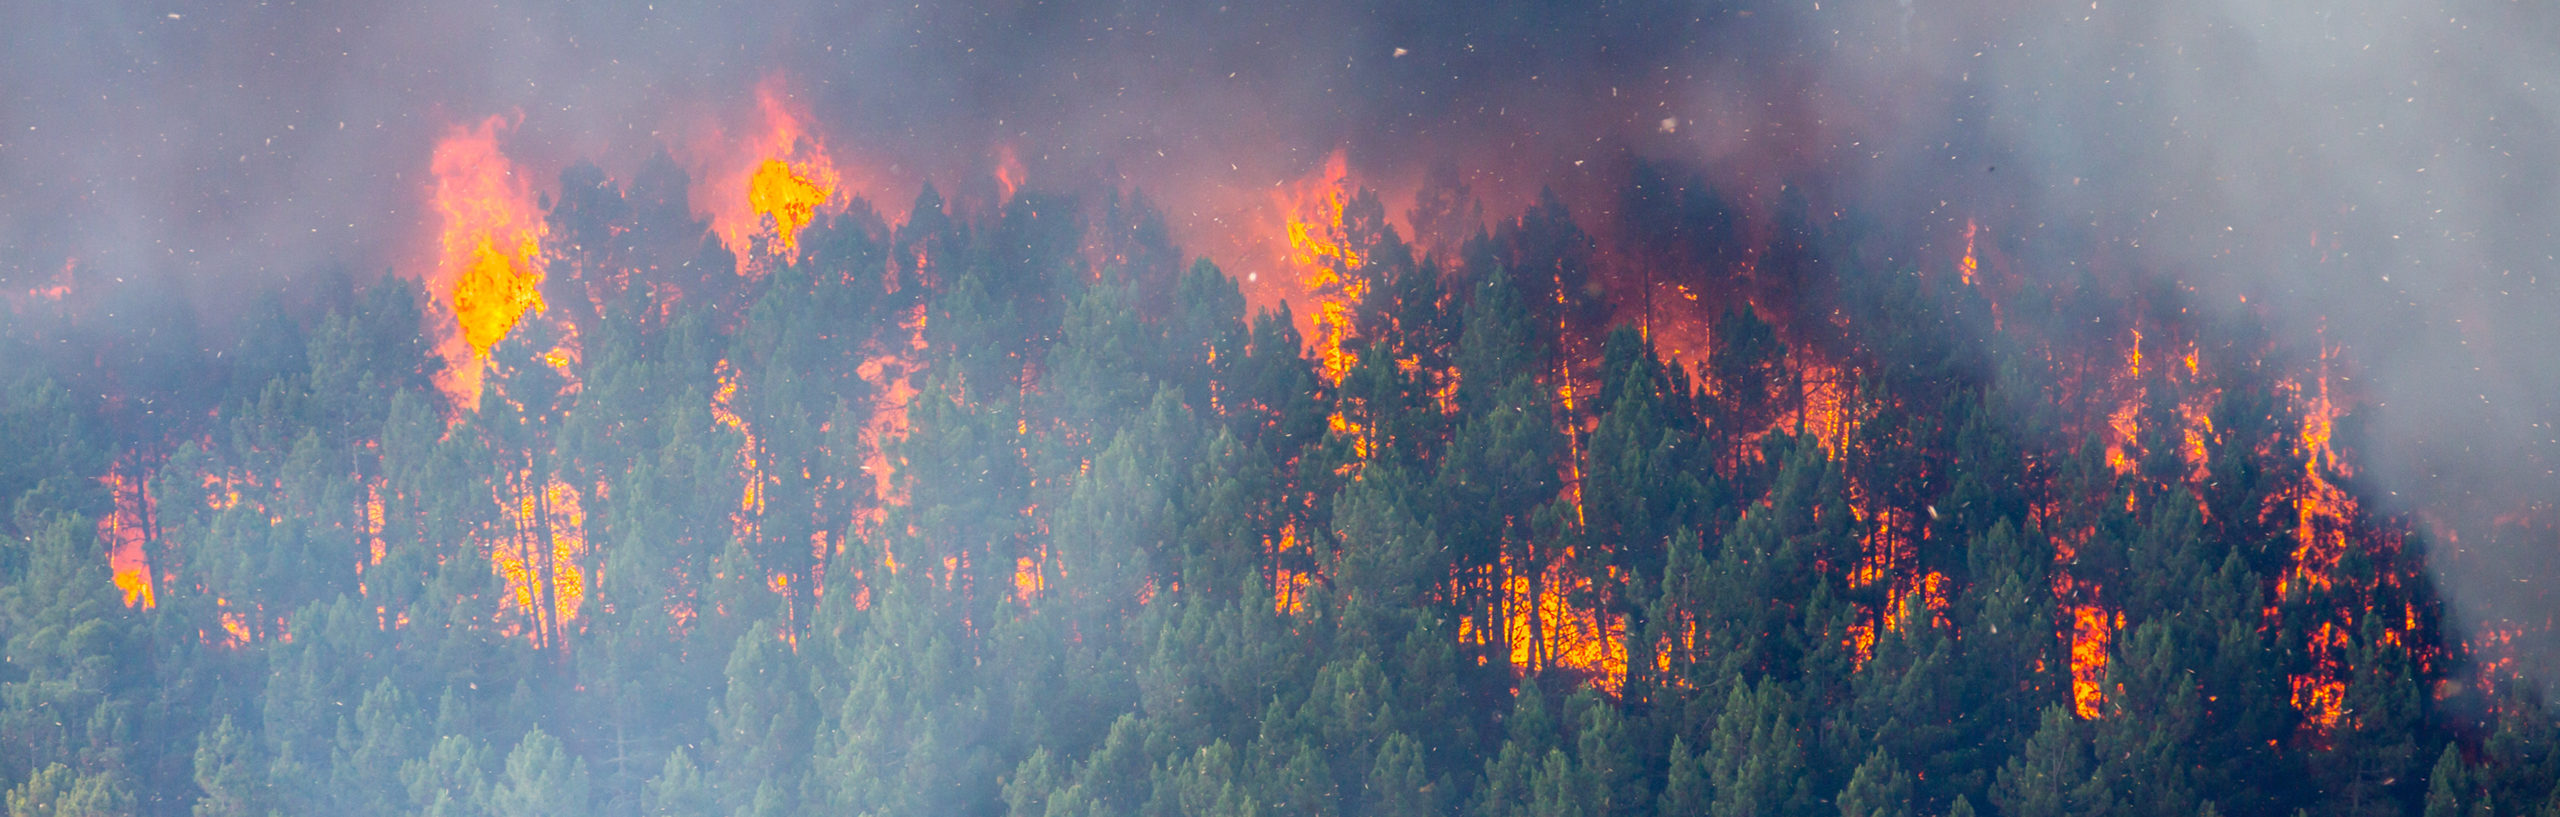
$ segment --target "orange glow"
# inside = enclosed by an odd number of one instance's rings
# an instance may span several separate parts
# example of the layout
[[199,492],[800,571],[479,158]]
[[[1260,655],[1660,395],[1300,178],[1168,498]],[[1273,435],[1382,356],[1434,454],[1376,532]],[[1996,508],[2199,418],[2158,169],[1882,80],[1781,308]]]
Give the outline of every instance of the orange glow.
[[1965,249],[1959,264],[1960,281],[1967,286],[1972,285],[1979,268],[1976,252],[1976,242],[1978,226],[1974,220],[1968,218],[1964,232]]
[[816,210],[832,197],[834,183],[832,171],[812,163],[806,170],[779,159],[767,159],[759,165],[750,180],[749,206],[755,212],[773,220],[782,251],[788,257],[797,258],[797,235],[814,217]]
[[370,548],[368,566],[380,564],[387,554],[387,544],[383,537],[385,526],[385,504],[382,495],[383,482],[379,478],[367,484],[365,523]]
[[106,548],[115,586],[121,591],[126,606],[150,609],[156,604],[152,572],[143,547],[150,534],[154,504],[148,493],[148,486],[127,477],[121,471],[111,470],[99,480],[110,487],[114,504],[110,513],[97,521],[96,531],[100,541]]
[[1002,198],[1009,201],[1021,187],[1025,177],[1025,170],[1016,150],[1011,144],[1004,144],[997,147],[994,174]]
[[2478,636],[2468,642],[2466,651],[2471,654],[2478,669],[2476,679],[2483,693],[2493,693],[2502,684],[2519,678],[2517,652],[2514,642],[2517,637],[2524,634],[2524,629],[2511,622],[2501,622],[2483,626]]
[[756,91],[759,126],[749,130],[740,143],[713,147],[703,152],[712,158],[700,175],[706,182],[698,191],[697,209],[710,214],[714,229],[728,246],[745,260],[768,219],[772,222],[774,243],[767,251],[786,259],[797,259],[797,235],[814,219],[816,211],[835,202],[845,186],[841,173],[818,136],[809,128],[806,108],[787,90],[783,78],[775,73],[758,84]]
[[[1275,610],[1281,614],[1294,617],[1303,611],[1308,588],[1315,578],[1311,573],[1276,563],[1273,567],[1273,597]],[[1271,550],[1277,562],[1286,562],[1287,555],[1301,550],[1295,531],[1295,522],[1284,525],[1278,543]]]
[[[2190,387],[2186,400],[2178,407],[2183,437],[2182,456],[2189,469],[2189,481],[2199,485],[2209,482],[2210,445],[2221,441],[2213,425],[2210,411],[2220,395],[2220,390]],[[2203,382],[2197,352],[2191,345],[2183,360],[2189,384],[2197,384]]]
[[1045,591],[1046,579],[1041,568],[1041,560],[1030,556],[1017,557],[1014,579],[1015,596],[1017,601],[1027,605]]
[[206,494],[206,504],[209,509],[217,511],[225,510],[239,505],[242,499],[239,487],[247,480],[235,475],[225,474],[206,474],[203,478]]
[[[908,426],[907,407],[919,393],[912,376],[922,368],[921,353],[928,349],[925,334],[927,317],[925,306],[920,303],[900,322],[908,334],[905,347],[868,358],[857,367],[856,375],[872,386],[875,397],[871,411],[859,433],[863,472],[872,478],[875,505],[856,521],[865,532],[875,530],[884,520],[887,509],[904,503],[904,493],[894,478],[897,464],[890,461],[889,444],[906,436]],[[1017,434],[1027,434],[1027,421],[1018,421]]]
[[1860,425],[1853,395],[1857,373],[1823,360],[1806,350],[1789,350],[1786,365],[1802,383],[1800,402],[1786,407],[1769,429],[1755,431],[1739,443],[1742,455],[1757,457],[1757,439],[1769,432],[1810,434],[1826,453],[1835,458],[1840,457]]
[[1623,619],[1571,605],[1568,594],[1593,590],[1588,578],[1571,569],[1567,563],[1575,555],[1570,549],[1536,576],[1514,565],[1508,553],[1504,556],[1505,633],[1513,666],[1532,673],[1547,668],[1566,668],[1590,674],[1595,684],[1613,694],[1623,687],[1628,666]]
[[2325,348],[2313,383],[2287,382],[2304,414],[2295,453],[2302,458],[2304,482],[2295,503],[2295,546],[2292,566],[2279,590],[2296,578],[2318,590],[2332,587],[2332,574],[2347,548],[2347,525],[2358,509],[2354,498],[2330,480],[2329,475],[2349,476],[2351,472],[2332,447],[2335,425],[2340,408],[2331,395],[2329,361],[2335,350]]
[[2291,676],[2292,703],[2305,717],[2304,727],[2317,737],[2324,737],[2332,733],[2344,716],[2344,674],[2340,655],[2348,649],[2346,632],[2335,624],[2324,622],[2311,636],[2308,646],[2318,668],[2314,673]]
[[223,646],[235,648],[245,646],[253,640],[253,633],[248,626],[247,618],[238,610],[228,609],[227,599],[217,597],[215,604],[219,611],[218,618],[220,626],[225,635]]
[[2132,333],[2132,343],[2127,352],[2125,367],[2117,384],[2127,394],[2109,415],[2106,460],[2115,473],[2123,475],[2132,473],[2141,454],[2139,442],[2141,432],[2139,416],[2144,404],[2142,380],[2142,332],[2136,328]]
[[1867,660],[1872,657],[1872,652],[1877,636],[1875,627],[1870,623],[1862,621],[1849,625],[1843,644],[1852,652],[1853,669],[1862,669]]
[[1887,631],[1897,631],[1901,625],[1901,610],[1915,594],[1930,617],[1928,624],[1932,626],[1947,626],[1946,614],[1950,607],[1948,592],[1948,579],[1943,573],[1933,570],[1925,574],[1899,582],[1890,591],[1884,618]]
[[731,518],[733,535],[742,541],[754,541],[758,536],[760,518],[765,508],[764,487],[770,478],[762,471],[759,460],[760,444],[755,432],[736,411],[734,406],[739,386],[737,372],[724,357],[714,365],[719,388],[713,394],[711,408],[715,421],[740,433],[742,440],[738,455],[741,472],[744,478],[738,505]]
[[1367,281],[1356,274],[1367,260],[1354,246],[1344,220],[1344,209],[1357,187],[1348,170],[1346,152],[1337,148],[1314,174],[1280,187],[1274,194],[1288,241],[1288,264],[1310,302],[1314,330],[1308,336],[1318,362],[1318,371],[1328,384],[1338,385],[1358,361],[1344,346],[1356,333],[1354,310],[1367,293]]
[[453,127],[433,150],[433,206],[441,219],[438,264],[429,290],[441,293],[440,305],[450,310],[454,330],[440,338],[438,349],[447,364],[439,384],[457,405],[469,410],[477,407],[484,362],[490,348],[509,333],[527,309],[542,311],[540,241],[546,229],[525,175],[501,152],[498,141],[504,122],[493,115],[469,129]]
[[[2292,453],[2303,461],[2302,481],[2289,501],[2294,523],[2292,562],[2277,585],[2280,600],[2294,596],[2297,588],[2318,592],[2348,590],[2339,621],[2323,621],[2305,646],[2313,664],[2308,672],[2291,676],[2292,702],[2305,716],[2305,730],[2323,740],[2352,715],[2343,708],[2344,682],[2350,672],[2345,662],[2350,646],[2347,631],[2359,617],[2379,614],[2354,598],[2374,590],[2372,585],[2338,588],[2338,567],[2354,543],[2349,536],[2360,511],[2357,500],[2332,479],[2353,474],[2334,447],[2335,424],[2342,410],[2341,400],[2332,392],[2330,366],[2337,349],[2324,347],[2317,368],[2309,379],[2285,382],[2303,416]],[[2379,637],[2382,644],[2407,650],[2405,631],[2416,628],[2415,613],[2405,608],[2386,620]],[[2386,538],[2367,544],[2388,549],[2396,540]],[[2283,505],[2270,505],[2269,512],[2281,512]],[[2415,656],[2423,667],[2427,656]]]
[[[504,610],[532,618],[506,626],[505,633],[529,637],[539,646],[548,646],[578,617],[588,585],[580,562],[588,553],[581,493],[572,485],[553,477],[541,489],[520,491],[515,501],[505,506],[505,526],[489,554],[493,569],[505,585]],[[530,480],[529,473],[518,478]]]
[[42,302],[59,303],[69,295],[79,259],[73,257],[66,259],[63,265],[50,281],[42,285],[28,287],[22,300],[13,292],[8,294],[13,309],[23,309],[31,304]]
[[2103,607],[2093,604],[2080,604],[2069,607],[2073,630],[2070,656],[2073,699],[2076,713],[2083,719],[2093,719],[2101,716],[2104,697],[2103,686],[2113,632],[2120,622]]

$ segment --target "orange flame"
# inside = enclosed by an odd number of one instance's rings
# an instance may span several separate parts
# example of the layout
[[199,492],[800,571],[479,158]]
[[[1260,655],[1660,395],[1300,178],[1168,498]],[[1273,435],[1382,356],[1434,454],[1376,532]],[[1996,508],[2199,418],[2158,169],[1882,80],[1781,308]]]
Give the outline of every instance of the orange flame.
[[477,408],[484,362],[490,348],[509,333],[527,309],[540,311],[545,307],[538,288],[543,276],[538,257],[545,227],[526,179],[499,148],[498,139],[505,122],[493,115],[469,129],[454,126],[437,145],[432,157],[433,203],[442,220],[439,260],[432,288],[444,292],[443,305],[451,310],[455,331],[441,339],[438,351],[447,361],[440,385],[459,407]]
[[2142,332],[2135,328],[2132,332],[2132,342],[2126,354],[2126,365],[2116,386],[2127,393],[2108,417],[2106,461],[2112,470],[2119,475],[2129,474],[2135,469],[2140,455],[2140,413],[2144,405],[2142,378]]
[[[254,634],[249,628],[247,617],[237,610],[230,609],[226,598],[216,597],[215,604],[219,610],[218,619],[220,627],[225,636],[221,646],[236,648],[245,646],[253,640]],[[210,634],[206,633],[206,641],[211,643]]]
[[[1293,568],[1284,563],[1278,563],[1273,566],[1273,600],[1276,612],[1293,617],[1303,612],[1307,590],[1314,580],[1313,574]],[[1297,538],[1295,522],[1284,524],[1278,543],[1270,548],[1276,562],[1285,562],[1289,554],[1302,550]]]
[[1275,203],[1283,216],[1288,243],[1288,263],[1311,302],[1314,330],[1308,337],[1317,354],[1319,374],[1329,383],[1337,385],[1357,362],[1343,347],[1355,332],[1353,311],[1366,294],[1367,282],[1353,274],[1366,262],[1361,252],[1352,247],[1343,212],[1355,188],[1348,169],[1346,152],[1337,148],[1314,174],[1282,187],[1274,193]]
[[760,445],[754,429],[736,412],[734,405],[739,386],[737,372],[724,357],[714,365],[719,387],[713,395],[712,412],[716,421],[739,432],[743,438],[738,454],[741,470],[745,479],[737,509],[732,516],[733,535],[742,541],[756,541],[760,517],[765,508],[764,488],[769,476],[762,470],[758,455]]
[[2104,700],[2103,686],[2114,629],[2121,624],[2119,617],[2112,617],[2104,607],[2093,604],[2080,604],[2069,607],[2073,628],[2070,658],[2073,700],[2076,714],[2084,720],[2100,717]]
[[884,521],[887,508],[904,503],[904,498],[894,478],[895,468],[888,455],[888,443],[904,437],[907,430],[907,407],[919,393],[911,375],[920,368],[920,354],[928,348],[925,333],[927,318],[925,306],[918,303],[900,323],[909,332],[905,347],[868,358],[856,368],[857,376],[874,387],[877,395],[870,414],[859,433],[863,460],[862,470],[872,478],[876,503],[859,521],[864,530],[873,530]]
[[788,260],[797,259],[799,233],[814,220],[816,212],[834,201],[844,182],[820,139],[808,128],[806,111],[788,91],[779,73],[759,83],[756,92],[761,126],[737,152],[713,151],[734,158],[717,161],[703,174],[708,183],[701,189],[710,199],[696,204],[712,215],[713,228],[731,248],[744,257],[768,218],[773,223],[775,244],[768,250]]
[[1590,578],[1566,564],[1576,556],[1571,548],[1536,576],[1514,564],[1509,554],[1504,555],[1505,632],[1513,665],[1529,672],[1554,666],[1588,673],[1599,687],[1613,693],[1623,688],[1628,665],[1623,618],[1571,604],[1568,595],[1592,590]]
[[121,591],[125,606],[149,609],[156,605],[152,573],[144,548],[154,504],[145,485],[127,477],[119,471],[112,470],[99,480],[110,487],[113,499],[113,511],[97,521],[97,535],[106,548],[115,586]]
[[2293,565],[2285,578],[2301,580],[2313,589],[2331,588],[2333,571],[2347,549],[2347,526],[2356,515],[2357,503],[2351,495],[2330,480],[2329,475],[2351,476],[2351,472],[2332,446],[2339,407],[2330,390],[2329,360],[2336,350],[2324,349],[2315,379],[2309,385],[2297,381],[2287,383],[2302,408],[2303,418],[2296,451],[2303,461],[2304,484],[2294,503],[2296,524]]
[[[576,488],[555,477],[537,490],[526,490],[505,508],[507,535],[490,550],[491,565],[505,586],[505,605],[511,610],[534,617],[535,628],[526,631],[521,624],[510,626],[507,633],[527,635],[543,646],[578,618],[588,584],[580,560],[588,554],[582,496]],[[546,567],[551,571],[547,585],[543,573]]]
[[1976,242],[1978,226],[1974,220],[1968,219],[1964,232],[1965,248],[1959,266],[1960,279],[1963,284],[1968,286],[1972,285],[1979,268],[1976,252]]
[[2324,622],[2310,638],[2309,649],[2324,671],[2290,676],[2291,702],[2304,715],[2306,728],[2315,736],[2330,735],[2345,715],[2344,702],[2345,686],[2338,656],[2347,650],[2347,638],[2344,630],[2329,622]]
[[1025,178],[1025,170],[1016,150],[1010,143],[998,146],[994,174],[1002,198],[1009,201],[1020,188]]

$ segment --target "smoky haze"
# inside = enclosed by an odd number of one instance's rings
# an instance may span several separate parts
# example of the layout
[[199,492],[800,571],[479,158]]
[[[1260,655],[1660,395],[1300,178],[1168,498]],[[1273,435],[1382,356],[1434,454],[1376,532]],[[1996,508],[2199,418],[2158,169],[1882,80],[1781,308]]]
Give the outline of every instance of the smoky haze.
[[2263,319],[2286,352],[2304,361],[2335,346],[2358,406],[2343,439],[2368,494],[2438,532],[2434,562],[2463,619],[2548,623],[2554,606],[2538,589],[2560,581],[2551,528],[2560,369],[2544,351],[2560,345],[2560,239],[2560,131],[2554,128],[2560,13],[2546,4],[2468,0],[2347,4],[2184,0],[2072,3],[1793,0],[1737,3],[1246,3],[753,4],[715,10],[642,3],[9,3],[0,18],[0,282],[17,291],[70,275],[84,287],[118,281],[189,302],[213,325],[247,296],[329,268],[415,270],[432,230],[423,181],[432,144],[448,127],[497,114],[514,123],[506,149],[542,174],[586,157],[617,173],[752,110],[755,83],[781,71],[837,150],[881,171],[889,210],[918,183],[976,184],[998,148],[1017,149],[1035,184],[1143,186],[1193,235],[1224,216],[1221,201],[1304,173],[1337,146],[1374,179],[1412,179],[1439,162],[1461,166],[1490,205],[1518,202],[1551,185],[1583,204],[1632,156],[1700,166],[1743,199],[1766,200],[1782,180],[1882,218],[1923,253],[1978,215],[2028,276],[2096,263],[2186,292],[2207,317]]

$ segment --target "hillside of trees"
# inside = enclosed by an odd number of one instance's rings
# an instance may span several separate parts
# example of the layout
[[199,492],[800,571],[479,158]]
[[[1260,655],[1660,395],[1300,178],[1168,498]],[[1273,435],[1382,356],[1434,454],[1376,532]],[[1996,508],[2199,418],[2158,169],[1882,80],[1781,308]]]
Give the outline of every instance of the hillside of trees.
[[[2560,815],[2560,726],[2532,683],[2482,670],[2443,616],[2411,525],[2355,509],[2351,473],[2304,443],[2313,375],[2252,328],[2179,326],[2168,298],[2111,306],[2096,283],[2037,279],[1995,292],[1879,250],[1855,222],[1782,215],[1753,253],[1714,201],[1632,194],[1608,248],[1554,198],[1421,252],[1358,195],[1315,259],[1348,325],[1253,307],[1234,277],[1176,247],[1142,196],[1022,191],[998,206],[960,207],[928,189],[896,219],[858,203],[816,215],[791,252],[723,246],[685,207],[684,174],[662,166],[623,184],[581,165],[547,204],[545,304],[491,350],[477,405],[454,405],[430,326],[440,298],[406,275],[347,275],[289,292],[218,332],[171,303],[48,317],[20,304],[0,335],[0,776],[9,815],[875,815],[879,817],[1566,817],[2280,815]],[[1685,280],[1680,316],[1603,274],[1604,253]],[[2126,317],[2078,336],[2021,341],[2018,328],[2090,307]]]

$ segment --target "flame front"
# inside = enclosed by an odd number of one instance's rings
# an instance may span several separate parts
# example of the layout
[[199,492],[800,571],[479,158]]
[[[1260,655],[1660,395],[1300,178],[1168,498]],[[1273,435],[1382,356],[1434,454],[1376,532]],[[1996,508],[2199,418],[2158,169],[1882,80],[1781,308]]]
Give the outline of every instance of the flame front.
[[441,385],[458,407],[476,408],[488,350],[508,334],[528,309],[539,311],[545,307],[541,295],[540,240],[546,230],[527,181],[497,144],[505,122],[493,116],[468,129],[453,127],[435,148],[432,163],[434,208],[442,219],[439,260],[431,289],[442,293],[442,305],[450,310],[453,330],[438,346],[446,364]]

